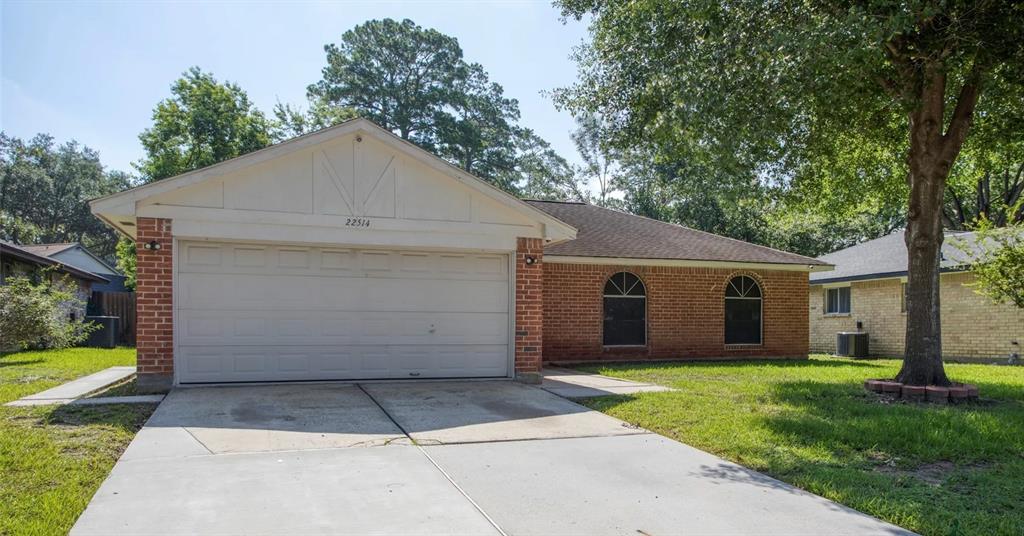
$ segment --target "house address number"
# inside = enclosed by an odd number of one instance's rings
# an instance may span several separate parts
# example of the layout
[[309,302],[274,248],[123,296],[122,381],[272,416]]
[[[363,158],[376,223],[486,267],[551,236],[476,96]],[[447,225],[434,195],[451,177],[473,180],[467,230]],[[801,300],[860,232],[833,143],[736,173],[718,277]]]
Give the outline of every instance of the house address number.
[[370,220],[367,218],[347,218],[345,225],[352,227],[370,227]]

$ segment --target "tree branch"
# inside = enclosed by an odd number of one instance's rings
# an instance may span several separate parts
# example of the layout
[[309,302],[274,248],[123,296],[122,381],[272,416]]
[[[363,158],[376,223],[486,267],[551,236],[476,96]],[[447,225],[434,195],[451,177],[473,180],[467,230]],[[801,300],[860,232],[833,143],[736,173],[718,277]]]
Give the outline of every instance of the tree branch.
[[972,122],[974,112],[981,93],[981,83],[983,75],[987,68],[986,63],[980,58],[976,58],[969,74],[959,93],[949,126],[943,138],[943,157],[951,162],[959,152]]

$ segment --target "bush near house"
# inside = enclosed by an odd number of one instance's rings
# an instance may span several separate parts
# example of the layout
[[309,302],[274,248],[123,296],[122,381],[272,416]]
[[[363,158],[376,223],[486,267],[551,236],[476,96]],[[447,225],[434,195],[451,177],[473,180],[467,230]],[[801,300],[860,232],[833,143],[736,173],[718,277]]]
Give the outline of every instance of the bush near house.
[[85,302],[71,289],[75,285],[66,277],[50,283],[49,274],[44,271],[40,282],[36,283],[25,277],[14,277],[6,279],[0,289],[0,349],[51,348],[66,348],[85,340],[96,327],[82,318],[72,318],[71,311],[84,309]]
[[630,380],[650,382],[676,388],[671,392],[595,398],[583,401],[587,406],[725,458],[866,513],[925,535],[1024,535],[1024,393],[1024,367],[965,364],[946,364],[951,379],[979,385],[982,402],[960,406],[883,402],[862,387],[864,379],[893,377],[901,364],[899,360],[860,361],[814,356],[808,361],[774,361],[595,365],[582,369]]

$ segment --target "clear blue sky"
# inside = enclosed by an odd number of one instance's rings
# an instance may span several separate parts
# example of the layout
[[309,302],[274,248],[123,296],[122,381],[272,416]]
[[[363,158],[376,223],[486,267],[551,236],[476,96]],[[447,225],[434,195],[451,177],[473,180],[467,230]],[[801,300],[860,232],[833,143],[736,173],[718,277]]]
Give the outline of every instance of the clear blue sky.
[[508,96],[519,99],[523,125],[533,128],[571,162],[579,160],[568,134],[575,124],[567,112],[559,112],[540,92],[572,83],[577,69],[568,56],[586,35],[586,24],[570,21],[564,25],[548,1],[292,2],[53,2],[0,0],[2,50],[0,108],[0,127],[10,135],[27,138],[39,132],[51,133],[59,142],[74,139],[97,150],[107,168],[131,171],[130,164],[143,156],[137,135],[150,125],[153,105],[170,95],[169,86],[188,66],[197,65],[221,79],[238,83],[263,112],[270,114],[276,101],[305,105],[305,86],[318,80],[325,61],[324,44],[339,41],[341,33],[366,20],[377,18],[408,18],[457,38],[468,60],[481,63]]

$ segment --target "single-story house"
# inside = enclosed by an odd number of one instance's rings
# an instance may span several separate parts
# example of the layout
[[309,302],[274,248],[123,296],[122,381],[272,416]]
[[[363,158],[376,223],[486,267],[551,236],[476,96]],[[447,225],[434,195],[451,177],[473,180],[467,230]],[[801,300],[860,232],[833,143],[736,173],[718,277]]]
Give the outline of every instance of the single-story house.
[[137,242],[137,347],[140,384],[149,388],[184,383],[343,379],[495,377],[537,381],[542,362],[676,358],[807,357],[807,273],[830,267],[821,261],[588,205],[519,200],[364,119],[356,119],[218,164],[90,202],[93,213]]
[[[904,350],[906,319],[905,290],[908,260],[903,230],[823,256],[819,259],[835,266],[834,272],[810,274],[810,351],[831,353],[836,350],[836,332],[856,330],[858,322],[868,334],[870,355],[902,357]],[[969,286],[975,280],[970,271],[970,253],[977,250],[975,233],[947,231],[941,248],[940,273],[940,309],[943,357],[950,360],[1007,358],[1012,352],[1020,352],[1020,344],[1024,342],[1024,311],[1009,304],[996,304]]]
[[73,266],[101,276],[109,281],[106,283],[93,283],[92,292],[128,292],[129,290],[124,286],[125,276],[100,257],[81,244],[73,242],[74,243],[60,243],[23,245],[22,248],[34,254],[49,258],[68,266]]
[[16,277],[26,277],[38,282],[44,273],[44,269],[53,269],[46,275],[52,282],[65,277],[75,286],[71,289],[82,302],[81,307],[75,307],[70,312],[75,318],[82,318],[85,314],[85,304],[89,299],[93,286],[108,284],[109,280],[103,276],[94,273],[32,252],[28,247],[14,244],[0,239],[0,286],[9,278]]

